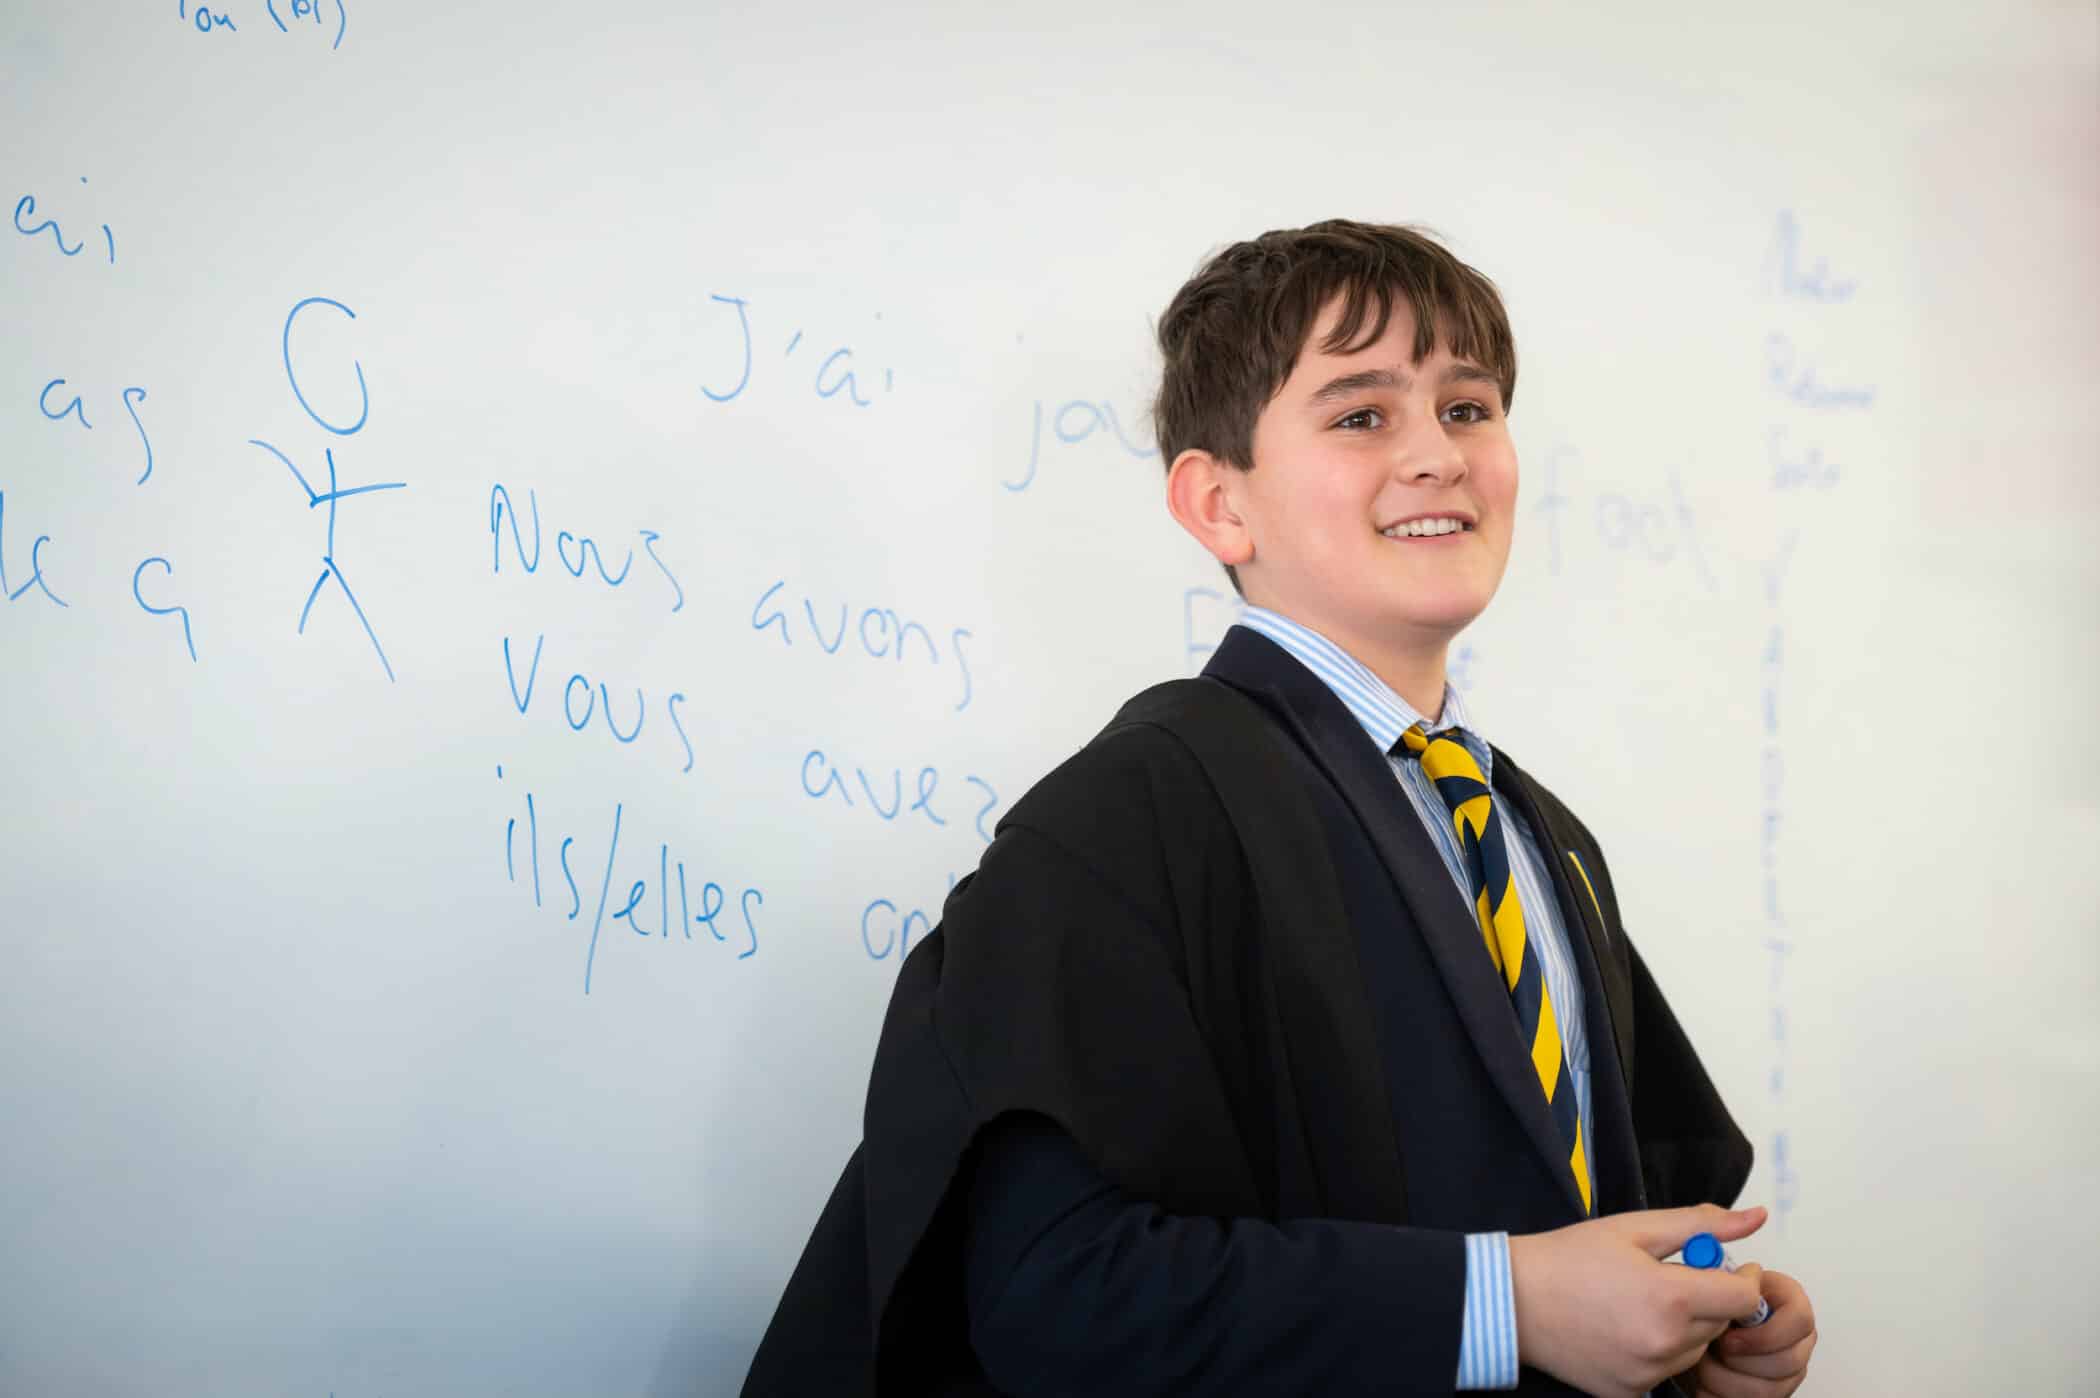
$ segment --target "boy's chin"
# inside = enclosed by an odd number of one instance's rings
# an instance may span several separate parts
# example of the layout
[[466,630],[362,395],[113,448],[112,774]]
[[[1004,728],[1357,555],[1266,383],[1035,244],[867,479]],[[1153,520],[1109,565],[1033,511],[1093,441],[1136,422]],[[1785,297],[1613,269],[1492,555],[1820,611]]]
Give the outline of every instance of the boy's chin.
[[1426,597],[1416,594],[1399,600],[1387,613],[1386,625],[1394,631],[1430,638],[1440,635],[1446,638],[1454,636],[1474,623],[1485,610],[1490,597],[1467,595]]

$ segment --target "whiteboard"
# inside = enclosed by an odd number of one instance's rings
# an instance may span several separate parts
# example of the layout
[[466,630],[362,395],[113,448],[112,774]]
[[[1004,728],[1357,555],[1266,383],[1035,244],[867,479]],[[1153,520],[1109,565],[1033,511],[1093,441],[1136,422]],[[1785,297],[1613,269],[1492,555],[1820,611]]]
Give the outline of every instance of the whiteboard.
[[0,1392],[121,1394],[729,1393],[848,1151],[891,978],[1003,811],[1142,686],[1196,670],[1234,615],[1224,577],[1167,519],[1150,435],[1151,319],[1205,254],[1231,240],[1335,215],[1424,223],[1499,282],[1515,321],[1522,518],[1503,590],[1451,659],[1483,730],[1580,811],[1608,848],[1630,925],[1759,1151],[1748,1198],[1775,1209],[1750,1254],[1805,1278],[1823,1325],[1810,1392],[2074,1392],[2090,1368],[2087,1192],[2100,1172],[2096,588],[2100,37],[2091,6],[1912,6],[1900,24],[1795,4],[1696,20],[1683,7],[1063,6],[1013,17],[979,6],[408,5],[376,0],[7,6],[0,373],[0,915],[11,972],[0,983]]

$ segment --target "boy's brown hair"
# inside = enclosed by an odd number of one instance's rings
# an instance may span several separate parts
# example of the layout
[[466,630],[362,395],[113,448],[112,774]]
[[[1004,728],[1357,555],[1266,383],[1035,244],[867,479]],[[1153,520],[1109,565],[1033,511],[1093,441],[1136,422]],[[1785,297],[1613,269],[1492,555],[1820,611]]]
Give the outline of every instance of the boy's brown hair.
[[[1227,247],[1210,258],[1174,297],[1156,328],[1164,369],[1153,416],[1163,463],[1169,468],[1182,451],[1197,447],[1241,470],[1253,469],[1252,438],[1259,414],[1287,380],[1325,304],[1340,293],[1340,317],[1319,348],[1332,354],[1357,350],[1383,336],[1396,301],[1409,305],[1416,325],[1412,354],[1416,362],[1433,351],[1441,335],[1454,355],[1480,363],[1498,378],[1505,413],[1512,407],[1517,359],[1505,309],[1492,281],[1454,256],[1423,229],[1335,219],[1294,230],[1275,230]],[[1236,570],[1225,567],[1238,592]]]

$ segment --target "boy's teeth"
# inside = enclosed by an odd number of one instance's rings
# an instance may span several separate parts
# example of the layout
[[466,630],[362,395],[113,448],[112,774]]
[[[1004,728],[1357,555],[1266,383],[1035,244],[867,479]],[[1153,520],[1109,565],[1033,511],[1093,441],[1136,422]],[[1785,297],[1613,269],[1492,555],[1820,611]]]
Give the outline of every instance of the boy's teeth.
[[1436,519],[1438,520],[1412,521],[1383,531],[1387,537],[1420,537],[1461,531],[1464,527],[1463,522],[1453,519]]

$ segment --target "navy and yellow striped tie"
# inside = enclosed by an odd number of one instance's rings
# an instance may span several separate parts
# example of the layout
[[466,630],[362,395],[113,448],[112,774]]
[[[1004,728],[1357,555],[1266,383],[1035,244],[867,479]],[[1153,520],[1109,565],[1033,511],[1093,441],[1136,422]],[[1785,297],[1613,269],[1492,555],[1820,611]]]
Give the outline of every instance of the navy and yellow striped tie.
[[1531,948],[1508,854],[1504,829],[1489,786],[1469,750],[1455,736],[1456,729],[1431,737],[1418,724],[1404,732],[1394,750],[1416,754],[1449,809],[1475,894],[1475,911],[1489,954],[1512,999],[1521,1033],[1568,1156],[1587,1214],[1594,1212],[1592,1184],[1581,1132],[1579,1110],[1554,1009],[1535,949]]

